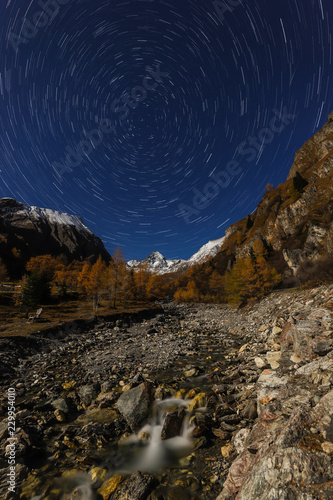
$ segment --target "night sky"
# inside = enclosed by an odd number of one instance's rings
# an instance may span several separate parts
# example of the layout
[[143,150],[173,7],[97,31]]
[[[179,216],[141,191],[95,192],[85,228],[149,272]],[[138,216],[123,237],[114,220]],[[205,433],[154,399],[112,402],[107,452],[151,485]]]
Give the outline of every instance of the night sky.
[[222,237],[228,226],[252,212],[261,199],[267,182],[276,186],[285,180],[297,149],[323,125],[333,108],[333,76],[332,63],[333,1],[327,0],[141,0],[0,0],[0,197],[8,196],[29,204],[80,215],[88,227],[101,237],[110,253],[119,245],[127,258],[143,258],[156,249],[168,258],[188,258],[209,240]]

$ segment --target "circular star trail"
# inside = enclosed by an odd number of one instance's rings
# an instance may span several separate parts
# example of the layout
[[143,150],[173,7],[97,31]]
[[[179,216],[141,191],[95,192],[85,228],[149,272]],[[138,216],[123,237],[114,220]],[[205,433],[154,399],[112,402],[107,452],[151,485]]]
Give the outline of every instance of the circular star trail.
[[333,108],[332,41],[333,7],[329,0],[283,0],[276,5],[267,0],[99,0],[5,0],[0,6],[0,128],[0,196],[10,196],[26,203],[80,215],[86,224],[102,239],[110,253],[119,244],[128,258],[143,258],[155,249],[170,258],[187,258],[209,240],[223,236],[226,227],[254,210],[268,182],[275,186],[286,179],[295,152],[326,120]]

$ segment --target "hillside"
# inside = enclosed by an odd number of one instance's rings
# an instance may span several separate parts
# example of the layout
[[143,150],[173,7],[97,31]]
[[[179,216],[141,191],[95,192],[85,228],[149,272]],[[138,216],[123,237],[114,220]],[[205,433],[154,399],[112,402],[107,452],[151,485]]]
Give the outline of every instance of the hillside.
[[11,278],[19,278],[23,273],[26,262],[32,257],[45,254],[56,256],[64,255],[70,263],[75,259],[80,261],[89,258],[95,261],[100,254],[106,262],[110,262],[110,257],[101,240],[86,227],[80,217],[48,209],[33,207],[17,201],[11,198],[1,198],[0,203],[0,255],[1,259],[7,267]]
[[[256,241],[260,241],[268,253],[268,261],[281,273],[284,282],[300,279],[308,266],[310,268],[320,261],[331,256],[333,248],[333,113],[330,113],[328,122],[296,153],[294,162],[286,181],[270,191],[265,193],[257,208],[252,214],[229,227],[226,231],[225,240],[220,251],[211,261],[208,265],[217,270],[220,274],[224,274],[231,265],[240,258],[250,254]],[[303,189],[297,190],[294,186],[294,179],[298,172],[308,183]]]

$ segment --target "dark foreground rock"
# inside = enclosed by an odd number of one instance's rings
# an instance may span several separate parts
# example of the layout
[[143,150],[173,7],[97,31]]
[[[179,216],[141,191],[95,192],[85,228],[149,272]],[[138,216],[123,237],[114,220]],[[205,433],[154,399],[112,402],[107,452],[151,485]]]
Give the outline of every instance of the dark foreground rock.
[[134,431],[138,430],[141,424],[147,419],[151,412],[152,404],[154,400],[153,384],[147,381],[121,395],[116,404],[117,409],[125,419],[132,429]]

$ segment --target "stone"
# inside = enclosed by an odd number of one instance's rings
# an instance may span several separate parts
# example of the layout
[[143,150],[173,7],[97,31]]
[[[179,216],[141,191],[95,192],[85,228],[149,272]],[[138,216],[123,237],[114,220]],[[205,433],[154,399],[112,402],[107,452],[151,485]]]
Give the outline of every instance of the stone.
[[113,476],[113,477],[104,482],[100,488],[99,487],[98,492],[103,498],[103,500],[109,500],[110,496],[115,492],[119,485],[123,482],[124,478],[121,476]]
[[104,382],[101,385],[101,391],[102,393],[106,393],[111,392],[114,387],[115,383],[109,380]]
[[66,420],[66,416],[65,412],[62,411],[58,409],[57,408],[54,412],[55,417],[57,421],[61,422],[65,422]]
[[51,402],[51,406],[56,410],[59,410],[63,412],[64,413],[68,413],[69,411],[66,400],[64,398],[60,398]]
[[183,374],[187,377],[195,377],[198,373],[198,369],[194,368],[187,370]]
[[262,368],[266,365],[265,361],[261,358],[260,357],[256,357],[254,360],[255,364],[256,364],[257,368],[261,369]]
[[207,440],[205,436],[201,436],[193,441],[193,445],[192,446],[193,450],[198,450],[198,449],[203,447],[207,444]]
[[100,391],[100,389],[99,384],[90,384],[80,387],[78,393],[82,402],[87,406],[91,404],[93,400],[95,400],[98,395]]
[[232,449],[232,445],[230,443],[221,447],[221,453],[224,458],[228,458]]
[[238,454],[242,453],[245,448],[245,443],[250,433],[250,429],[246,428],[242,429],[236,433],[232,440],[232,443]]
[[295,496],[295,490],[292,484],[301,484],[307,486],[329,480],[332,469],[329,459],[314,453],[309,453],[305,450],[294,448],[288,448],[281,450],[276,450],[258,461],[244,480],[241,490],[241,494],[237,494],[240,500],[252,500],[274,498],[281,498],[286,500],[290,498],[300,498]]
[[168,487],[164,486],[160,486],[158,489],[154,490],[150,496],[149,500],[191,500],[191,495],[184,487],[177,485]]
[[152,404],[154,400],[153,393],[153,388],[152,384],[148,382],[145,382],[129,390],[122,394],[116,403],[116,407],[119,412],[125,419],[132,429],[134,431],[147,419],[150,413]]
[[248,344],[244,344],[243,347],[242,345],[238,352],[240,354],[245,351],[245,350],[248,346]]
[[107,471],[107,470],[100,467],[93,467],[91,471],[90,472],[91,480],[92,482],[95,486],[96,487],[106,481]]
[[333,371],[333,351],[332,351],[325,356],[319,359],[306,364],[296,370],[296,374],[303,375],[311,375],[311,374],[323,371]]
[[324,452],[330,455],[333,455],[333,443],[329,441],[326,441],[322,443],[321,446]]
[[193,411],[198,408],[202,408],[205,407],[206,403],[206,394],[201,392],[197,394],[189,405],[189,411]]
[[8,420],[7,418],[0,421],[0,442],[3,438],[7,437],[8,433]]
[[280,389],[287,383],[288,377],[284,376],[279,378],[274,371],[268,370],[264,370],[259,378],[257,382],[257,400],[258,404],[257,409],[259,415],[263,408],[264,410],[264,406],[276,398],[278,394]]
[[294,354],[290,357],[290,359],[291,361],[296,364],[300,363],[302,361],[301,358],[300,358]]
[[96,402],[98,402],[99,408],[108,408],[112,406],[115,401],[117,397],[115,393],[111,392],[107,393],[100,393],[96,399]]
[[274,326],[272,329],[272,333],[274,336],[277,335],[282,332],[282,329],[280,327]]
[[161,435],[162,440],[168,439],[177,436],[179,436],[181,431],[186,412],[184,408],[177,410],[167,414],[162,428]]
[[312,343],[312,349],[314,353],[318,355],[323,356],[329,353],[333,348],[333,340],[314,340]]
[[277,352],[267,352],[266,354],[266,358],[268,363],[271,367],[273,369],[277,369],[280,365],[279,366],[279,361],[281,358],[281,352],[279,351]]
[[148,496],[158,484],[157,480],[152,475],[148,474],[144,474],[140,472],[136,472],[129,477],[125,482],[117,491],[115,495],[114,500],[146,500]]
[[258,415],[257,408],[257,403],[255,400],[251,400],[247,402],[242,412],[242,416],[247,419],[252,420],[256,419]]

